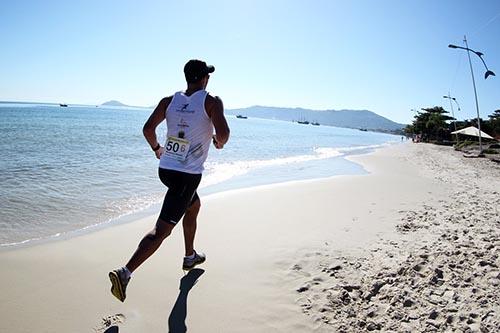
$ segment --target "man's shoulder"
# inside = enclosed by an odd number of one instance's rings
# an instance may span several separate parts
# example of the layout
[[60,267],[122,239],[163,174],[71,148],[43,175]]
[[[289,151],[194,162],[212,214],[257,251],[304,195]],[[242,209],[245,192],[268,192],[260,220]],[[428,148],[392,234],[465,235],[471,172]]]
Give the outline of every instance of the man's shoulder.
[[173,96],[168,96],[162,98],[155,109],[155,112],[161,112],[159,111],[165,112],[168,107],[170,104],[173,98]]
[[212,118],[213,112],[223,112],[223,105],[222,101],[219,96],[213,96],[209,94],[211,93],[207,93],[205,101],[205,108],[207,113],[210,118]]
[[209,93],[207,93],[206,100],[207,103],[214,104],[222,103],[222,101],[220,97],[218,96],[213,96]]
[[159,102],[162,103],[167,106],[168,106],[173,99],[174,95],[170,95],[170,96],[163,97],[161,101]]

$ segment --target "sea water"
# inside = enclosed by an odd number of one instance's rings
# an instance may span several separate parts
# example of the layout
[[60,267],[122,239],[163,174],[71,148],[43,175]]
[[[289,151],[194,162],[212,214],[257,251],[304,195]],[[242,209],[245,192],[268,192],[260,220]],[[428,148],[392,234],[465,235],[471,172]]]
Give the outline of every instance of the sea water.
[[[79,230],[108,225],[161,203],[166,189],[157,176],[158,161],[142,135],[142,128],[152,109],[75,106],[64,107],[46,104],[18,104],[0,103],[0,245],[4,247],[70,234]],[[254,119],[239,119],[227,116],[232,138],[222,150],[211,148],[199,192],[201,196],[227,190],[288,181],[365,173],[362,167],[344,158],[348,155],[365,153],[377,147],[397,142],[401,137],[385,134],[325,126],[315,126],[274,120]],[[162,124],[157,130],[159,142],[164,142],[166,126]]]

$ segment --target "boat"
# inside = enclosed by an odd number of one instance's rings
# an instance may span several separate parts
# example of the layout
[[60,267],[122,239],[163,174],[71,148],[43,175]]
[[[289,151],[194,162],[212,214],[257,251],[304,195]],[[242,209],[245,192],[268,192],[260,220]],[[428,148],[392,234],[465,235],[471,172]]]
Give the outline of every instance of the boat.
[[319,122],[313,121],[315,122],[311,122],[311,125],[315,126],[319,126],[321,124]]
[[365,128],[361,128],[358,130],[363,131],[367,131],[367,129]]
[[242,115],[237,115],[236,118],[241,119],[246,119],[249,117]]
[[302,115],[301,115],[299,120],[297,122],[300,124],[306,124],[304,125],[310,124],[310,122],[306,120],[304,116]]
[[62,107],[69,107],[67,106],[69,105],[65,104],[60,103],[59,106]]

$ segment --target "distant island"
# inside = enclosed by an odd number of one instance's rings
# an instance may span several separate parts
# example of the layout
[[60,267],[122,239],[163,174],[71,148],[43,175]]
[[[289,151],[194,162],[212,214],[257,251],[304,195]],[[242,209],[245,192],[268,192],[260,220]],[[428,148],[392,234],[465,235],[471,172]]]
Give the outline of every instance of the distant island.
[[138,108],[153,109],[156,107],[156,104],[152,106],[138,106],[128,105],[116,100],[111,100],[101,104],[100,106],[122,107]]
[[101,106],[114,106],[125,107],[129,107],[131,106],[127,105],[115,100],[111,100],[101,104]]
[[401,134],[403,129],[407,125],[394,122],[369,110],[315,110],[300,108],[287,108],[260,106],[253,106],[248,108],[232,109],[226,110],[226,114],[233,115],[241,115],[249,117],[290,121],[297,121],[301,120],[312,121],[324,125],[382,132],[397,134]]

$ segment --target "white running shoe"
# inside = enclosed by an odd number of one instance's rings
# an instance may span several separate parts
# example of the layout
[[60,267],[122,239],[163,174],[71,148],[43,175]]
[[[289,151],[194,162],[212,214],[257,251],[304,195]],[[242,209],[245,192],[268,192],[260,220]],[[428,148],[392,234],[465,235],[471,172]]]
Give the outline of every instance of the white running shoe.
[[186,257],[184,257],[183,266],[183,270],[188,271],[192,269],[198,265],[203,263],[204,261],[205,263],[206,258],[205,254],[201,253],[196,253],[198,252],[194,251],[195,255],[193,259],[190,259]]

